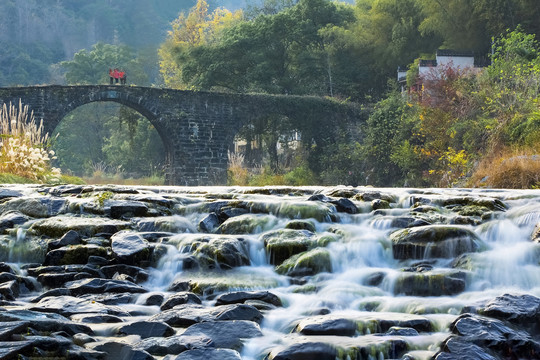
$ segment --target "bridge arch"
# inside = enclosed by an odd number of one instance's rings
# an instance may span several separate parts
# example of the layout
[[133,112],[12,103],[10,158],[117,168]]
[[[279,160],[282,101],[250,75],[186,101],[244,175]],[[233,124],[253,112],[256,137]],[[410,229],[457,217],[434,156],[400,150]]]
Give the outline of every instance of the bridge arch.
[[362,114],[351,104],[340,104],[331,100],[313,97],[231,94],[187,91],[131,86],[105,85],[92,85],[70,86],[51,85],[30,87],[0,88],[0,105],[4,103],[18,103],[19,99],[33,111],[36,118],[44,120],[45,130],[51,134],[58,124],[68,113],[85,104],[107,101],[116,102],[136,110],[150,121],[161,137],[167,153],[168,166],[166,172],[167,182],[172,185],[224,185],[227,179],[228,152],[234,141],[235,136],[244,125],[265,114],[276,113],[295,119],[296,127],[315,141],[323,141],[325,136],[344,124],[353,121],[363,120]]

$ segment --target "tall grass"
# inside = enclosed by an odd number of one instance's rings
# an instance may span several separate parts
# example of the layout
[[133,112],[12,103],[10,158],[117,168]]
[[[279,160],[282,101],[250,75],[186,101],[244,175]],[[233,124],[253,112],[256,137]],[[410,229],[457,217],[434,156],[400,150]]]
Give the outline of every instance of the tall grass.
[[40,182],[50,182],[59,181],[61,173],[59,169],[51,167],[50,160],[54,158],[54,151],[48,151],[49,138],[48,134],[44,132],[43,119],[38,126],[35,121],[33,113],[28,114],[28,106],[23,106],[20,100],[18,108],[10,103],[9,105],[4,104],[0,111],[0,173],[6,173],[20,176]]

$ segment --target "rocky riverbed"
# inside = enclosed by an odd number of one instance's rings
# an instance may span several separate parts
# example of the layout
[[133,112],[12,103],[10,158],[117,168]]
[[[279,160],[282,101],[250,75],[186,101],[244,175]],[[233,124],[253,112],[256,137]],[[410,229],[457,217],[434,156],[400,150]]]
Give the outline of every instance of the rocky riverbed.
[[214,360],[398,359],[437,360],[540,359],[540,191],[445,189],[381,189],[366,187],[266,187],[262,188],[202,187],[44,186],[0,186],[0,359],[197,359]]

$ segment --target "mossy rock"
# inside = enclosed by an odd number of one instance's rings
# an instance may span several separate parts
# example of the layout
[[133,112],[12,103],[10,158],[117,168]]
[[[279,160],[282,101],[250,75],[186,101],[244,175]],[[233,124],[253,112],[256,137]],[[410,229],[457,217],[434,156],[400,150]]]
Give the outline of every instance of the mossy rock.
[[32,224],[30,228],[30,232],[40,235],[45,235],[51,237],[60,237],[70,230],[76,231],[80,236],[89,237],[99,233],[115,233],[122,229],[126,229],[130,227],[130,223],[125,221],[107,219],[92,217],[80,217],[58,216],[56,217],[40,220]]
[[213,297],[219,294],[234,291],[241,291],[258,290],[274,288],[280,285],[276,279],[263,275],[241,272],[232,270],[221,272],[189,272],[185,280],[189,282],[189,290],[198,295],[204,297]]
[[317,248],[295,255],[286,260],[275,269],[278,274],[293,276],[299,276],[314,275],[321,272],[332,272],[332,267],[330,254],[328,250],[321,248]]
[[396,281],[394,287],[394,293],[398,295],[419,296],[442,296],[455,295],[465,291],[467,274],[463,271],[455,270],[441,271],[411,272],[404,272]]
[[45,218],[63,213],[67,210],[67,200],[59,198],[43,197],[35,197],[30,198],[26,197],[20,197],[11,199],[0,205],[0,213],[4,213],[8,211],[17,211],[28,216],[36,218]]
[[301,201],[282,201],[278,202],[264,201],[252,201],[247,203],[248,206],[251,212],[258,213],[271,214],[280,217],[292,219],[314,219],[320,222],[325,222],[334,221],[336,218],[332,204],[315,201]]
[[293,255],[299,254],[313,247],[313,243],[312,238],[314,234],[308,231],[304,230],[281,229],[268,232],[259,237],[263,241],[270,264],[274,265],[278,265]]
[[277,219],[273,216],[267,215],[246,214],[233,217],[228,219],[218,228],[217,232],[224,234],[251,234],[260,233],[273,227],[277,223]]
[[301,230],[307,230],[315,233],[316,229],[314,223],[310,221],[302,220],[293,220],[288,222],[285,226],[286,229]]
[[462,207],[483,208],[492,211],[505,211],[509,208],[505,203],[500,200],[495,198],[485,197],[478,197],[466,196],[464,197],[456,197],[444,199],[441,201],[441,205],[447,207],[458,205]]
[[139,231],[144,232],[160,232],[183,233],[188,232],[193,233],[197,232],[195,226],[187,219],[181,216],[175,215],[171,216],[164,216],[152,218],[144,218],[137,222],[137,227]]
[[187,260],[184,260],[184,269],[209,270],[219,269],[224,270],[231,269],[235,267],[250,265],[248,244],[244,239],[233,236],[219,235],[186,234],[178,236],[181,240],[172,240],[172,242],[177,242],[178,246],[182,253],[192,254]]
[[469,229],[463,227],[446,225],[430,225],[398,230],[390,235],[394,258],[399,260],[433,258],[450,258],[458,256],[464,253],[477,251],[481,242],[477,235]]

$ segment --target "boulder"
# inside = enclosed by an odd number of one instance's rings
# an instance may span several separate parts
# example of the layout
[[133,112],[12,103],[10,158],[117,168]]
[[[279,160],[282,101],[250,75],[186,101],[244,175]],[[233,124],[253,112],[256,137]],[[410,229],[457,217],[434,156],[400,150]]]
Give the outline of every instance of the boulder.
[[263,335],[258,324],[252,321],[242,320],[234,320],[230,321],[216,321],[202,322],[189,326],[183,334],[184,336],[207,337],[211,339],[210,346],[217,348],[227,348],[236,350],[240,350],[243,345],[243,339],[248,339],[258,337]]
[[291,276],[303,276],[314,275],[323,272],[332,272],[332,266],[330,254],[328,250],[320,247],[298,254],[292,256],[276,267],[276,272],[279,274]]
[[9,211],[5,213],[0,216],[0,233],[4,232],[7,229],[13,228],[17,225],[21,225],[27,222],[30,218],[22,213],[18,211],[12,210],[14,211]]
[[455,295],[464,291],[466,287],[466,272],[457,270],[433,270],[435,271],[413,272],[405,272],[399,276],[394,285],[394,293],[399,294],[413,296],[434,296]]
[[148,241],[143,238],[139,234],[126,231],[122,231],[115,234],[111,237],[111,246],[113,255],[120,263],[130,265],[140,264],[142,262],[147,262],[150,258],[150,247]]
[[314,234],[308,231],[304,230],[281,229],[279,230],[274,230],[263,234],[260,239],[264,244],[269,261],[273,265],[279,265],[292,256],[308,250],[313,244],[311,238]]
[[478,312],[483,315],[493,318],[506,321],[519,326],[527,330],[536,335],[540,335],[540,298],[530,295],[525,294],[521,295],[508,294],[504,294],[487,303],[484,307],[479,309]]
[[29,310],[50,313],[56,313],[67,317],[79,314],[106,314],[120,316],[129,316],[129,314],[121,308],[116,306],[105,305],[98,302],[83,299],[71,296],[55,296],[53,297],[45,297],[35,304],[28,307]]
[[125,221],[106,219],[108,218],[90,217],[58,216],[50,218],[41,220],[39,220],[31,225],[30,230],[39,235],[44,235],[55,238],[61,237],[70,230],[74,230],[81,236],[86,237],[90,237],[100,233],[115,233],[122,229],[126,229],[130,227],[130,223]]
[[82,324],[76,323],[61,315],[56,313],[42,312],[27,310],[12,310],[8,311],[0,311],[0,322],[30,322],[32,329],[41,332],[64,332],[70,335],[81,333],[92,335],[94,334],[90,327]]
[[243,303],[250,300],[257,300],[261,301],[280,307],[283,305],[279,297],[272,293],[267,291],[237,291],[235,292],[231,292],[221,295],[216,298],[216,306],[232,304]]
[[136,201],[123,201],[114,200],[112,201],[105,201],[106,206],[109,210],[110,217],[114,219],[126,218],[137,217],[144,217],[148,212],[148,206],[142,202]]
[[390,235],[394,258],[399,260],[433,258],[450,258],[455,257],[467,252],[473,252],[479,249],[480,240],[476,234],[467,228],[457,226],[441,225],[429,225],[398,230]]
[[164,322],[146,321],[137,321],[123,326],[117,329],[117,334],[122,335],[138,335],[143,339],[151,337],[168,337],[173,335],[177,332],[170,326]]
[[147,292],[148,291],[144,288],[128,281],[116,280],[100,279],[92,278],[69,282],[65,284],[65,287],[70,290],[73,295],[76,296],[87,294],[119,293],[130,293],[130,294]]
[[224,305],[213,307],[207,307],[197,304],[183,304],[157,314],[147,319],[150,321],[162,321],[171,326],[186,327],[201,322],[227,320],[247,320],[257,322],[261,322],[263,317],[259,310],[252,306],[243,304],[238,304]]
[[221,223],[219,218],[216,213],[210,213],[199,222],[198,227],[199,231],[205,233],[213,233],[215,229],[217,229]]
[[61,238],[56,240],[52,240],[48,242],[48,251],[71,245],[80,245],[82,244],[82,240],[78,233],[74,230],[70,230],[64,234]]
[[183,334],[181,335],[174,335],[166,338],[158,337],[150,337],[134,344],[134,349],[145,351],[153,355],[160,356],[164,356],[169,354],[173,355],[177,355],[190,349],[204,348],[211,345],[212,339],[204,335],[188,336]]
[[217,232],[224,234],[253,234],[262,232],[268,230],[274,226],[276,222],[276,217],[268,215],[245,214],[229,218],[220,225]]
[[[189,258],[184,260],[183,265],[184,269],[195,270],[208,270],[219,269],[224,270],[231,269],[235,267],[250,265],[248,243],[242,238],[233,236],[215,235],[187,234],[179,236],[178,246],[183,253],[192,255]],[[170,242],[175,242],[172,238]]]
[[43,196],[39,196],[37,197],[21,197],[13,198],[1,204],[0,205],[0,213],[5,213],[9,211],[17,211],[27,216],[35,218],[44,218],[58,215],[67,211],[67,200],[62,198]]
[[195,294],[191,292],[183,291],[184,292],[179,292],[172,295],[167,298],[160,308],[161,311],[168,310],[178,305],[187,304],[202,304],[201,299]]

